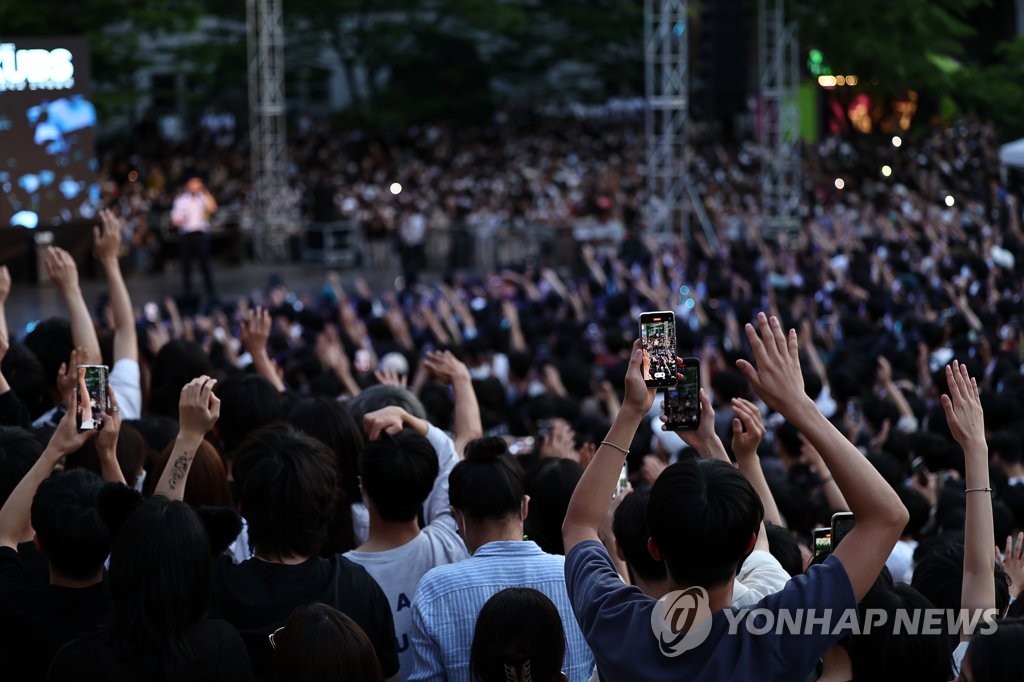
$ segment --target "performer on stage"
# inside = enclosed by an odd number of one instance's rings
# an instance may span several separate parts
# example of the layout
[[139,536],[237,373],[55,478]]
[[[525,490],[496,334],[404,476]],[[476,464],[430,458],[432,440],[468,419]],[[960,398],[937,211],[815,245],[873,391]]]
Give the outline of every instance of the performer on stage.
[[214,290],[209,259],[209,240],[210,216],[217,211],[217,203],[205,186],[202,179],[198,177],[191,177],[187,182],[184,191],[176,197],[172,208],[171,221],[178,229],[180,234],[179,249],[183,280],[183,292],[185,296],[191,296],[191,277],[193,261],[197,258],[204,281],[206,300],[207,305],[214,299]]

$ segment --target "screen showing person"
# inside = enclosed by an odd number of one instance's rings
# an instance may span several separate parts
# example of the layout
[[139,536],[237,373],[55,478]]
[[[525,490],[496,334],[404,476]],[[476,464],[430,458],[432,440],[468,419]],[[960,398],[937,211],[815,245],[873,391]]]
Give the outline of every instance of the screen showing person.
[[100,428],[103,414],[106,410],[108,374],[108,368],[103,365],[78,365],[78,410],[77,417],[79,430],[86,431]]
[[644,377],[648,386],[674,386],[676,382],[676,325],[674,312],[669,311],[643,312],[640,317],[640,332],[642,348],[647,354],[648,362]]

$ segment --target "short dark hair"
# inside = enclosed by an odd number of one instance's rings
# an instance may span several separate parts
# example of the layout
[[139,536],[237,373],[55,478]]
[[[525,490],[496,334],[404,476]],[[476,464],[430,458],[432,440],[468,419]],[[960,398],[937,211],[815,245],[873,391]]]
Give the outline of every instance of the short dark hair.
[[[142,434],[128,424],[122,424],[117,440],[116,449],[116,456],[119,467],[125,480],[129,486],[133,486],[141,471],[152,456],[152,452]],[[96,473],[101,473],[99,453],[96,448],[96,441],[93,439],[88,441],[78,450],[67,457],[65,467],[70,468],[85,468]]]
[[44,368],[41,362],[29,348],[23,344],[12,342],[0,365],[0,369],[17,397],[26,405],[32,418],[39,417],[49,400],[47,393],[48,384]]
[[786,528],[772,524],[766,523],[766,534],[769,546],[769,551],[791,577],[795,577],[804,573],[803,558],[798,542]]
[[1024,643],[1024,618],[1007,618],[996,622],[996,631],[992,633],[977,632],[972,636],[966,655],[966,664],[970,666],[973,681],[981,682],[1015,682],[1020,679],[1020,668],[1019,653]]
[[751,538],[758,532],[764,513],[759,497],[745,477],[729,464],[716,460],[690,459],[670,465],[659,477],[652,488],[647,513],[649,527],[673,580],[680,585],[715,586],[730,579],[749,552]]
[[211,583],[211,552],[208,536],[200,518],[187,504],[157,496],[147,500],[128,516],[114,541],[111,557],[109,579],[112,601],[111,640],[120,659],[135,660],[148,656],[158,661],[164,675],[170,677],[174,662],[193,657],[182,638],[187,626],[200,620],[207,610]]
[[382,519],[391,522],[407,522],[416,518],[419,511],[432,489],[439,470],[438,456],[430,442],[423,436],[407,428],[393,436],[385,434],[380,440],[368,442],[358,458],[364,491]]
[[384,682],[383,672],[373,646],[366,634],[350,617],[330,606],[318,603],[298,607],[292,612],[283,628],[273,636],[275,645],[271,680],[275,682],[285,682],[315,680],[358,680],[362,682]]
[[928,502],[920,492],[903,484],[896,489],[898,496],[908,511],[909,516],[903,535],[919,539],[922,530],[929,521],[930,513],[930,506]]
[[566,646],[563,624],[558,610],[548,597],[536,589],[524,587],[512,587],[497,592],[484,603],[477,619],[470,654],[470,671],[474,682],[506,682],[509,678],[508,669],[513,667],[519,679],[523,678],[524,666],[528,665],[532,680],[554,680],[560,674]]
[[1022,459],[1022,442],[1019,435],[1011,431],[1000,431],[991,435],[988,441],[989,448],[993,455],[998,455],[1003,462],[1010,463],[1020,463]]
[[97,506],[98,497],[104,486],[102,479],[94,473],[85,469],[73,469],[52,475],[40,484],[31,504],[31,521],[37,537],[53,569],[62,576],[77,580],[85,580],[93,577],[100,571],[111,549],[111,532],[101,516]]
[[52,317],[38,323],[33,329],[23,340],[24,345],[32,352],[41,364],[44,374],[46,388],[55,390],[57,386],[57,377],[61,364],[68,362],[74,345],[70,322],[65,318]]
[[930,601],[911,586],[902,583],[892,585],[889,575],[879,579],[858,606],[861,622],[865,622],[869,610],[886,612],[889,618],[879,627],[866,628],[850,637],[848,647],[854,680],[910,680],[949,680],[952,676],[952,641],[944,634],[909,634],[898,626],[897,613],[901,610],[917,611],[934,607]]
[[651,536],[647,521],[647,511],[649,492],[642,489],[636,489],[621,501],[614,514],[612,529],[617,544],[631,572],[645,581],[664,581],[667,576],[667,570],[663,561],[658,561],[651,556],[648,546],[648,541]]
[[162,347],[151,364],[151,386],[149,412],[177,419],[181,390],[186,384],[196,377],[212,374],[212,365],[208,355],[199,343],[183,340],[172,340]]
[[468,517],[480,520],[499,520],[520,512],[524,492],[522,467],[508,452],[505,441],[498,437],[486,437],[469,442],[465,448],[465,459],[456,464],[449,477],[449,503]]
[[268,380],[256,374],[236,374],[218,383],[214,389],[214,393],[221,401],[221,413],[216,425],[217,432],[224,448],[224,455],[232,456],[235,449],[252,433],[261,427],[282,420],[282,407],[280,394]]
[[24,477],[38,459],[43,450],[43,446],[36,438],[34,434],[20,427],[0,426],[0,507],[5,502],[17,485]]
[[265,427],[254,432],[237,449],[232,470],[237,497],[243,516],[247,519],[250,543],[259,552],[274,555],[296,554],[303,556],[312,556],[318,553],[326,538],[328,526],[333,516],[337,495],[337,468],[334,456],[322,443],[286,425],[280,424]]
[[562,458],[543,458],[532,468],[526,477],[525,492],[530,498],[529,514],[524,524],[525,533],[544,551],[551,554],[564,555],[565,551],[561,530],[571,497],[583,473],[583,468],[575,461]]

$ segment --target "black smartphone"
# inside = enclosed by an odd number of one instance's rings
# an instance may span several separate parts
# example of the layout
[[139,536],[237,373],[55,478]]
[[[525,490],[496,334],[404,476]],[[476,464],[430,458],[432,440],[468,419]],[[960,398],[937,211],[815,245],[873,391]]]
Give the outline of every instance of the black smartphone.
[[649,361],[644,373],[644,378],[648,387],[667,387],[676,385],[676,327],[675,314],[671,311],[641,312],[640,319],[640,333],[642,349],[648,353]]
[[99,429],[102,423],[103,415],[107,410],[107,392],[109,369],[106,365],[79,365],[77,369],[78,375],[77,394],[78,410],[76,416],[76,421],[79,431],[85,431]]
[[838,512],[832,516],[831,550],[834,552],[836,548],[842,540],[853,528],[855,524],[855,519],[852,512]]
[[676,371],[682,375],[682,379],[678,381],[676,385],[665,390],[665,404],[666,426],[671,431],[698,429],[701,420],[700,387],[700,367],[698,358],[687,357],[683,359],[684,366]]
[[831,551],[831,537],[832,529],[828,527],[819,527],[812,530],[814,556],[817,557],[824,555],[828,555]]
[[928,482],[927,477],[927,473],[928,473],[924,458],[918,455],[912,462],[912,469],[913,473],[917,478],[918,483],[923,486],[927,486]]

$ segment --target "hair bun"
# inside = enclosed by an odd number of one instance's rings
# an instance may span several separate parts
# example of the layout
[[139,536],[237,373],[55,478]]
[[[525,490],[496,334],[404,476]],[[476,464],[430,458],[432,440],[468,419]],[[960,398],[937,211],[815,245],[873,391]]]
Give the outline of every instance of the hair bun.
[[468,442],[466,446],[464,456],[467,461],[486,463],[494,462],[501,456],[508,453],[507,445],[503,438],[497,437],[485,437]]

